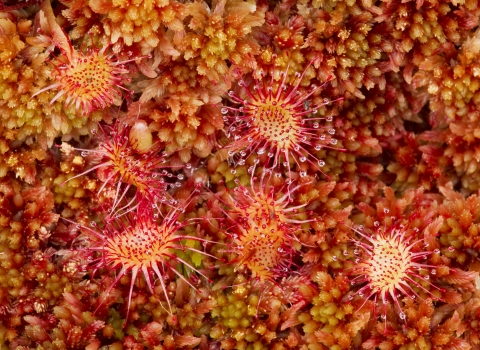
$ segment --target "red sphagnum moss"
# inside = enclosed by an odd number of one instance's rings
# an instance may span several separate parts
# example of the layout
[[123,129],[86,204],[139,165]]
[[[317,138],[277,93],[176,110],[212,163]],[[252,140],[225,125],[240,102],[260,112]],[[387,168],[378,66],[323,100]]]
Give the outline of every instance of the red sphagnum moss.
[[479,350],[480,250],[480,8],[478,0],[409,1],[335,0],[194,0],[0,0],[0,347],[7,349],[116,349],[377,350]]

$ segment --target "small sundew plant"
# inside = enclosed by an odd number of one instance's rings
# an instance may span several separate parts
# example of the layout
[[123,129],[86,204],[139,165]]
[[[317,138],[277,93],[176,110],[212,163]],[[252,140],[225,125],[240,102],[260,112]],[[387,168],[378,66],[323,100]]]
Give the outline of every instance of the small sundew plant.
[[[387,305],[391,300],[396,308],[400,319],[405,322],[406,317],[399,300],[402,296],[422,299],[418,293],[423,292],[432,297],[433,300],[440,300],[428,289],[424,285],[442,292],[446,291],[429,282],[430,276],[436,274],[436,266],[430,265],[424,263],[428,256],[439,252],[438,250],[430,251],[425,249],[424,239],[418,238],[419,228],[411,229],[395,222],[388,226],[382,226],[378,221],[374,223],[377,232],[371,233],[367,232],[362,226],[358,228],[352,228],[361,238],[354,240],[356,247],[354,251],[355,258],[355,265],[349,275],[355,276],[351,281],[351,285],[364,284],[361,288],[347,298],[351,301],[356,294],[364,298],[363,307],[368,300],[372,298],[376,308],[377,301],[384,305],[381,317],[386,322]],[[388,214],[388,209],[384,209],[385,214]]]
[[296,233],[302,229],[301,224],[311,221],[299,218],[299,212],[305,205],[288,207],[292,200],[291,196],[300,186],[291,188],[291,184],[287,184],[285,194],[277,195],[273,186],[268,186],[262,177],[258,185],[254,185],[256,178],[252,177],[250,188],[242,186],[237,179],[237,187],[233,189],[233,193],[228,195],[226,202],[230,209],[226,212],[231,222],[232,252],[239,254],[235,262],[238,268],[245,267],[252,273],[252,277],[263,284],[268,281],[275,282],[275,278],[284,275],[285,271],[292,262],[292,258],[296,252],[292,242],[297,241]]
[[[97,176],[103,183],[99,190],[99,194],[108,184],[116,188],[115,195],[110,212],[113,217],[115,213],[126,209],[131,210],[135,209],[134,203],[139,201],[139,197],[151,202],[157,201],[168,202],[173,201],[167,192],[168,186],[180,187],[179,181],[170,184],[166,182],[165,178],[175,178],[180,181],[185,177],[181,174],[175,175],[167,171],[166,160],[167,155],[162,151],[163,147],[160,143],[153,143],[152,136],[145,121],[138,120],[131,126],[118,119],[112,127],[106,126],[102,127],[102,135],[99,135],[101,141],[96,149],[80,149],[74,148],[65,143],[61,147],[63,152],[67,153],[73,150],[81,151],[81,155],[96,165],[73,177],[68,180],[82,176],[96,170]],[[127,201],[126,205],[121,208],[117,209],[122,200],[126,198],[128,192],[132,187],[136,189],[137,195]]]
[[[93,269],[93,274],[101,268],[115,273],[115,279],[106,292],[105,296],[115,287],[123,276],[130,275],[130,282],[127,309],[127,319],[131,303],[133,290],[137,279],[142,275],[152,295],[155,284],[160,285],[169,308],[169,313],[173,316],[171,306],[166,287],[168,280],[169,271],[197,290],[187,278],[177,270],[177,264],[181,264],[189,268],[207,279],[197,268],[180,257],[176,252],[184,252],[189,251],[212,257],[211,255],[193,247],[189,244],[185,244],[186,241],[198,241],[206,244],[210,242],[201,238],[184,234],[182,229],[191,223],[191,220],[183,219],[183,205],[177,206],[164,215],[156,204],[144,203],[138,207],[135,213],[130,213],[109,223],[104,223],[103,229],[99,228],[96,223],[92,222],[91,227],[77,226],[85,231],[92,238],[87,240],[88,244],[84,249],[94,254],[90,265]],[[100,306],[106,300],[100,300]]]
[[[276,89],[273,74],[270,80],[255,81],[253,92],[242,78],[238,84],[245,89],[247,99],[242,99],[231,90],[228,94],[232,101],[242,106],[236,107],[223,106],[224,121],[228,124],[227,136],[233,138],[232,143],[227,146],[229,156],[237,158],[235,166],[245,164],[246,159],[251,155],[261,155],[265,154],[269,157],[264,167],[277,168],[283,165],[289,173],[291,158],[298,165],[307,162],[311,164],[320,171],[325,164],[324,160],[318,159],[312,152],[327,148],[331,148],[343,151],[338,145],[338,140],[334,138],[335,130],[332,124],[333,117],[321,118],[309,117],[317,113],[318,108],[339,100],[331,101],[324,99],[321,104],[310,105],[312,96],[323,88],[325,84],[332,80],[331,76],[322,86],[312,86],[303,94],[299,88],[306,71],[310,67],[311,62],[303,73],[295,73],[295,79],[288,85],[287,80],[288,66],[285,72],[281,72],[281,80]],[[305,176],[306,172],[301,170],[300,175]],[[320,124],[326,121],[330,126]]]
[[50,61],[54,67],[52,77],[56,82],[36,92],[32,97],[48,90],[58,91],[49,103],[52,104],[61,97],[65,95],[65,106],[74,106],[76,111],[80,111],[85,116],[91,114],[94,110],[103,109],[121,100],[122,90],[129,94],[133,93],[122,85],[131,80],[126,75],[132,72],[125,67],[128,63],[140,60],[145,57],[133,57],[126,60],[120,61],[113,52],[109,52],[109,44],[100,49],[95,47],[88,49],[83,52],[75,49],[66,35],[58,26],[54,24],[52,29],[53,33],[53,40],[44,35],[40,35],[39,41],[48,42],[58,48],[61,54]]

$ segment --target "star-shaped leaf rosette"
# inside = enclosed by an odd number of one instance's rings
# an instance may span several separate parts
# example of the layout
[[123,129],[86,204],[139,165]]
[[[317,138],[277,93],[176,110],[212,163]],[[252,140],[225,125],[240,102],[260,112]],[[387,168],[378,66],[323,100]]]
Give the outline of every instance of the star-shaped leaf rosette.
[[77,250],[88,256],[89,266],[92,278],[105,273],[114,275],[114,278],[100,295],[96,303],[96,311],[103,307],[114,288],[121,288],[120,280],[126,277],[130,280],[127,294],[126,321],[128,319],[135,287],[143,285],[139,280],[145,281],[148,289],[152,295],[159,295],[154,290],[160,290],[163,295],[159,296],[165,304],[165,309],[172,319],[172,323],[176,321],[167,287],[170,282],[179,279],[198,292],[193,280],[199,280],[185,274],[181,267],[206,278],[210,282],[209,278],[203,273],[199,267],[202,263],[202,257],[192,262],[185,257],[186,252],[215,259],[214,256],[196,247],[192,242],[200,242],[205,247],[211,243],[215,243],[197,235],[189,235],[185,229],[188,225],[194,224],[196,219],[187,216],[185,212],[199,191],[197,187],[185,201],[180,202],[174,207],[143,201],[137,207],[134,211],[108,221],[104,218],[99,223],[92,221],[89,226],[76,224],[76,228],[82,232],[73,243]]
[[49,103],[52,104],[56,101],[63,101],[66,107],[74,107],[77,112],[84,116],[90,115],[93,111],[111,106],[115,104],[119,105],[122,99],[122,91],[130,95],[132,91],[124,87],[124,83],[130,82],[128,75],[132,71],[126,67],[131,62],[138,62],[147,56],[131,57],[124,60],[119,59],[116,54],[111,51],[109,45],[104,46],[100,49],[93,47],[82,51],[75,48],[68,37],[56,21],[49,1],[43,1],[39,15],[40,28],[38,29],[39,35],[29,39],[31,43],[40,46],[45,46],[50,51],[58,49],[61,53],[50,61],[53,66],[51,78],[53,83],[35,92],[32,97],[51,90],[57,92]]
[[[442,247],[438,237],[443,221],[436,210],[436,203],[424,193],[422,189],[408,191],[402,198],[396,199],[392,189],[385,188],[385,197],[380,200],[375,209],[366,204],[358,205],[366,224],[351,226],[352,232],[353,251],[347,250],[343,254],[353,257],[352,266],[346,270],[354,291],[345,298],[359,306],[357,310],[373,308],[374,316],[380,315],[384,325],[383,330],[387,331],[387,318],[393,309],[404,326],[408,321],[408,315],[405,309],[405,299],[411,299],[419,303],[426,300],[443,303],[459,302],[462,298],[452,287],[457,283],[467,288],[477,274],[473,272],[466,272],[456,267],[447,266],[450,262],[445,256],[456,249],[452,246]],[[417,203],[423,203],[420,208]]]
[[322,168],[325,164],[324,160],[318,158],[315,153],[325,148],[329,148],[344,151],[335,135],[335,126],[333,122],[333,117],[315,117],[319,108],[344,99],[340,98],[332,101],[326,98],[319,99],[318,95],[328,82],[332,80],[332,75],[320,85],[313,85],[303,88],[303,80],[307,71],[312,65],[312,60],[302,73],[295,72],[292,79],[289,75],[289,66],[285,71],[280,73],[280,80],[276,82],[274,72],[270,72],[270,79],[266,78],[265,72],[260,72],[261,80],[255,79],[252,85],[242,78],[238,85],[245,90],[237,94],[233,91],[229,91],[228,95],[232,102],[233,106],[223,106],[222,111],[227,128],[227,135],[233,141],[225,147],[234,164],[231,172],[236,172],[236,167],[244,165],[250,156],[256,156],[265,168],[279,169],[290,174],[296,164],[301,177],[308,173],[301,167],[302,163],[307,163],[328,178],[328,174],[323,173]]

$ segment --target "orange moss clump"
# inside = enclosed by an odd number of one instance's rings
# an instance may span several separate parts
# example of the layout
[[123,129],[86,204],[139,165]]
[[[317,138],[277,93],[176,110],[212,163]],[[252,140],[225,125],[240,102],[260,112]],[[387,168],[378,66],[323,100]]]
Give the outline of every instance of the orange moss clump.
[[17,178],[20,178],[29,184],[33,184],[35,182],[37,173],[37,161],[42,161],[47,158],[46,151],[37,145],[24,146],[17,148],[11,147],[13,140],[0,139],[0,178],[7,176],[8,172],[11,171],[15,174]]
[[234,281],[235,286],[227,292],[215,291],[213,297],[216,302],[216,307],[210,312],[216,323],[211,329],[209,335],[212,339],[218,340],[221,344],[222,349],[233,349],[253,347],[259,349],[283,349],[285,343],[293,344],[296,339],[298,345],[298,332],[294,331],[290,339],[279,338],[278,334],[282,333],[287,334],[290,330],[284,331],[293,324],[288,324],[284,327],[279,326],[282,320],[281,314],[284,310],[284,320],[292,315],[293,320],[296,310],[294,306],[289,314],[282,304],[282,298],[289,298],[283,294],[283,289],[279,287],[275,293],[269,289],[259,296],[255,290],[241,273],[237,275]]
[[73,294],[68,292],[64,292],[60,302],[56,305],[52,314],[37,316],[29,315],[24,317],[26,323],[24,336],[19,336],[13,343],[22,344],[33,342],[41,345],[46,348],[54,346],[58,348],[67,349],[83,349],[87,347],[97,346],[99,342],[96,338],[96,333],[104,327],[105,321],[97,320],[88,312],[88,306],[81,302],[78,297]]
[[[94,13],[101,15],[100,20],[103,25],[103,30],[110,39],[111,43],[116,44],[117,42],[130,46],[135,43],[138,43],[145,53],[149,53],[159,45],[163,41],[164,27],[176,32],[180,32],[184,29],[183,20],[187,14],[184,4],[176,1],[160,0],[161,1],[147,0],[134,1],[130,0],[91,0],[87,4]],[[79,1],[75,0],[71,6],[76,8],[75,3]]]
[[205,77],[198,74],[193,61],[176,63],[167,71],[162,72],[157,78],[142,81],[138,84],[144,89],[139,104],[133,103],[128,113],[133,116],[144,116],[150,118],[149,129],[158,135],[159,139],[166,143],[166,151],[170,153],[177,151],[181,161],[185,163],[190,161],[192,154],[204,158],[211,154],[214,146],[216,132],[224,128],[224,123],[218,105],[221,101],[221,96],[228,87],[227,82],[221,81],[215,84]]
[[17,32],[17,28],[24,34],[28,31],[31,25],[30,21],[22,21],[17,24],[13,23],[10,19],[6,18],[0,18],[0,27],[2,28],[1,35],[1,39],[0,44],[2,48],[2,51],[0,55],[0,60],[5,64],[1,66],[2,72],[2,76],[6,76],[9,70],[13,69],[13,66],[8,64],[10,62],[15,58],[22,48],[23,49],[25,47],[25,43],[21,39],[19,33]]
[[436,183],[442,184],[449,179],[442,170],[448,163],[448,159],[442,155],[442,151],[438,146],[428,145],[422,145],[418,136],[411,132],[407,132],[402,139],[398,140],[395,137],[389,138],[390,146],[391,150],[395,152],[394,156],[395,160],[388,165],[387,169],[390,173],[395,175],[395,180],[390,187],[403,194],[407,189],[414,189],[420,186],[425,189],[430,190],[434,188]]
[[264,8],[249,2],[234,0],[219,0],[211,10],[206,3],[196,1],[187,5],[188,13],[191,17],[185,34],[174,38],[175,47],[183,54],[183,58],[187,61],[192,60],[196,62],[197,72],[215,82],[221,81],[223,77],[229,75],[229,61],[236,66],[249,70],[257,68],[254,56],[259,53],[259,45],[251,34],[253,28],[261,26],[264,22]]
[[451,183],[439,188],[441,192],[445,197],[445,200],[439,209],[441,216],[445,219],[440,230],[440,241],[443,246],[453,248],[446,256],[453,258],[460,263],[467,261],[469,255],[478,256],[478,251],[480,248],[479,224],[480,220],[480,199],[477,194],[473,194],[466,198],[459,193],[453,191]]
[[354,346],[358,346],[358,340],[354,339],[359,332],[365,329],[370,318],[370,313],[366,310],[360,310],[355,314],[355,307],[350,303],[344,303],[345,296],[349,289],[349,284],[348,279],[344,276],[339,276],[334,279],[326,272],[318,271],[313,273],[312,280],[318,284],[319,288],[319,293],[313,297],[312,304],[313,305],[309,312],[303,312],[298,315],[298,321],[301,322],[302,328],[305,333],[303,340],[308,344],[315,344],[318,346],[324,346],[334,350],[350,349]]
[[[363,342],[362,348],[372,350],[377,349],[381,343],[382,348],[389,350],[401,348],[417,347],[427,349],[433,349],[446,350],[454,348],[461,349],[472,349],[472,343],[460,338],[465,329],[465,325],[461,321],[460,314],[464,315],[464,304],[456,305],[446,305],[441,307],[435,308],[430,299],[423,300],[419,305],[410,299],[406,299],[407,328],[401,328],[397,324],[388,322],[385,327],[382,323],[377,323],[373,329],[370,338]],[[460,307],[459,312],[454,311]]]
[[368,89],[384,84],[381,69],[377,63],[381,58],[382,52],[390,52],[391,48],[381,46],[381,30],[374,29],[374,15],[371,10],[371,2],[358,3],[354,1],[340,1],[328,3],[317,1],[311,1],[297,5],[299,21],[303,21],[308,33],[304,46],[310,48],[320,58],[317,65],[320,78],[324,79],[330,75],[336,76],[337,80],[333,83],[338,95],[345,96],[347,100],[354,97],[364,99],[364,92],[360,89],[364,87]]
[[45,313],[49,306],[55,304],[68,280],[63,279],[50,259],[53,251],[47,247],[51,234],[60,216],[54,212],[53,194],[44,186],[28,186],[19,181],[9,179],[0,183],[0,315],[5,322],[3,326],[13,328],[22,324],[23,317],[35,313]]

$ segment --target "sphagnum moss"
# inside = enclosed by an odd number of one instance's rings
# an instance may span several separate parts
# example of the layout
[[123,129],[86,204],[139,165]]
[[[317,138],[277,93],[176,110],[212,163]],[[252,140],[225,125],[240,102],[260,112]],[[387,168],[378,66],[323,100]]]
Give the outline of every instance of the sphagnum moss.
[[[224,0],[210,2],[69,0],[57,2],[30,0],[0,5],[0,341],[11,348],[68,349],[286,349],[466,349],[478,347],[478,233],[478,123],[480,114],[478,69],[480,12],[477,0],[454,1],[380,2],[348,0],[283,2]],[[157,230],[173,210],[180,215],[172,221],[174,242]],[[154,210],[153,229],[136,213],[140,207]],[[262,172],[273,174],[262,190]],[[112,150],[117,159],[94,156]],[[152,235],[141,235],[132,228],[141,226]],[[185,201],[195,188],[201,190],[192,201]]]

